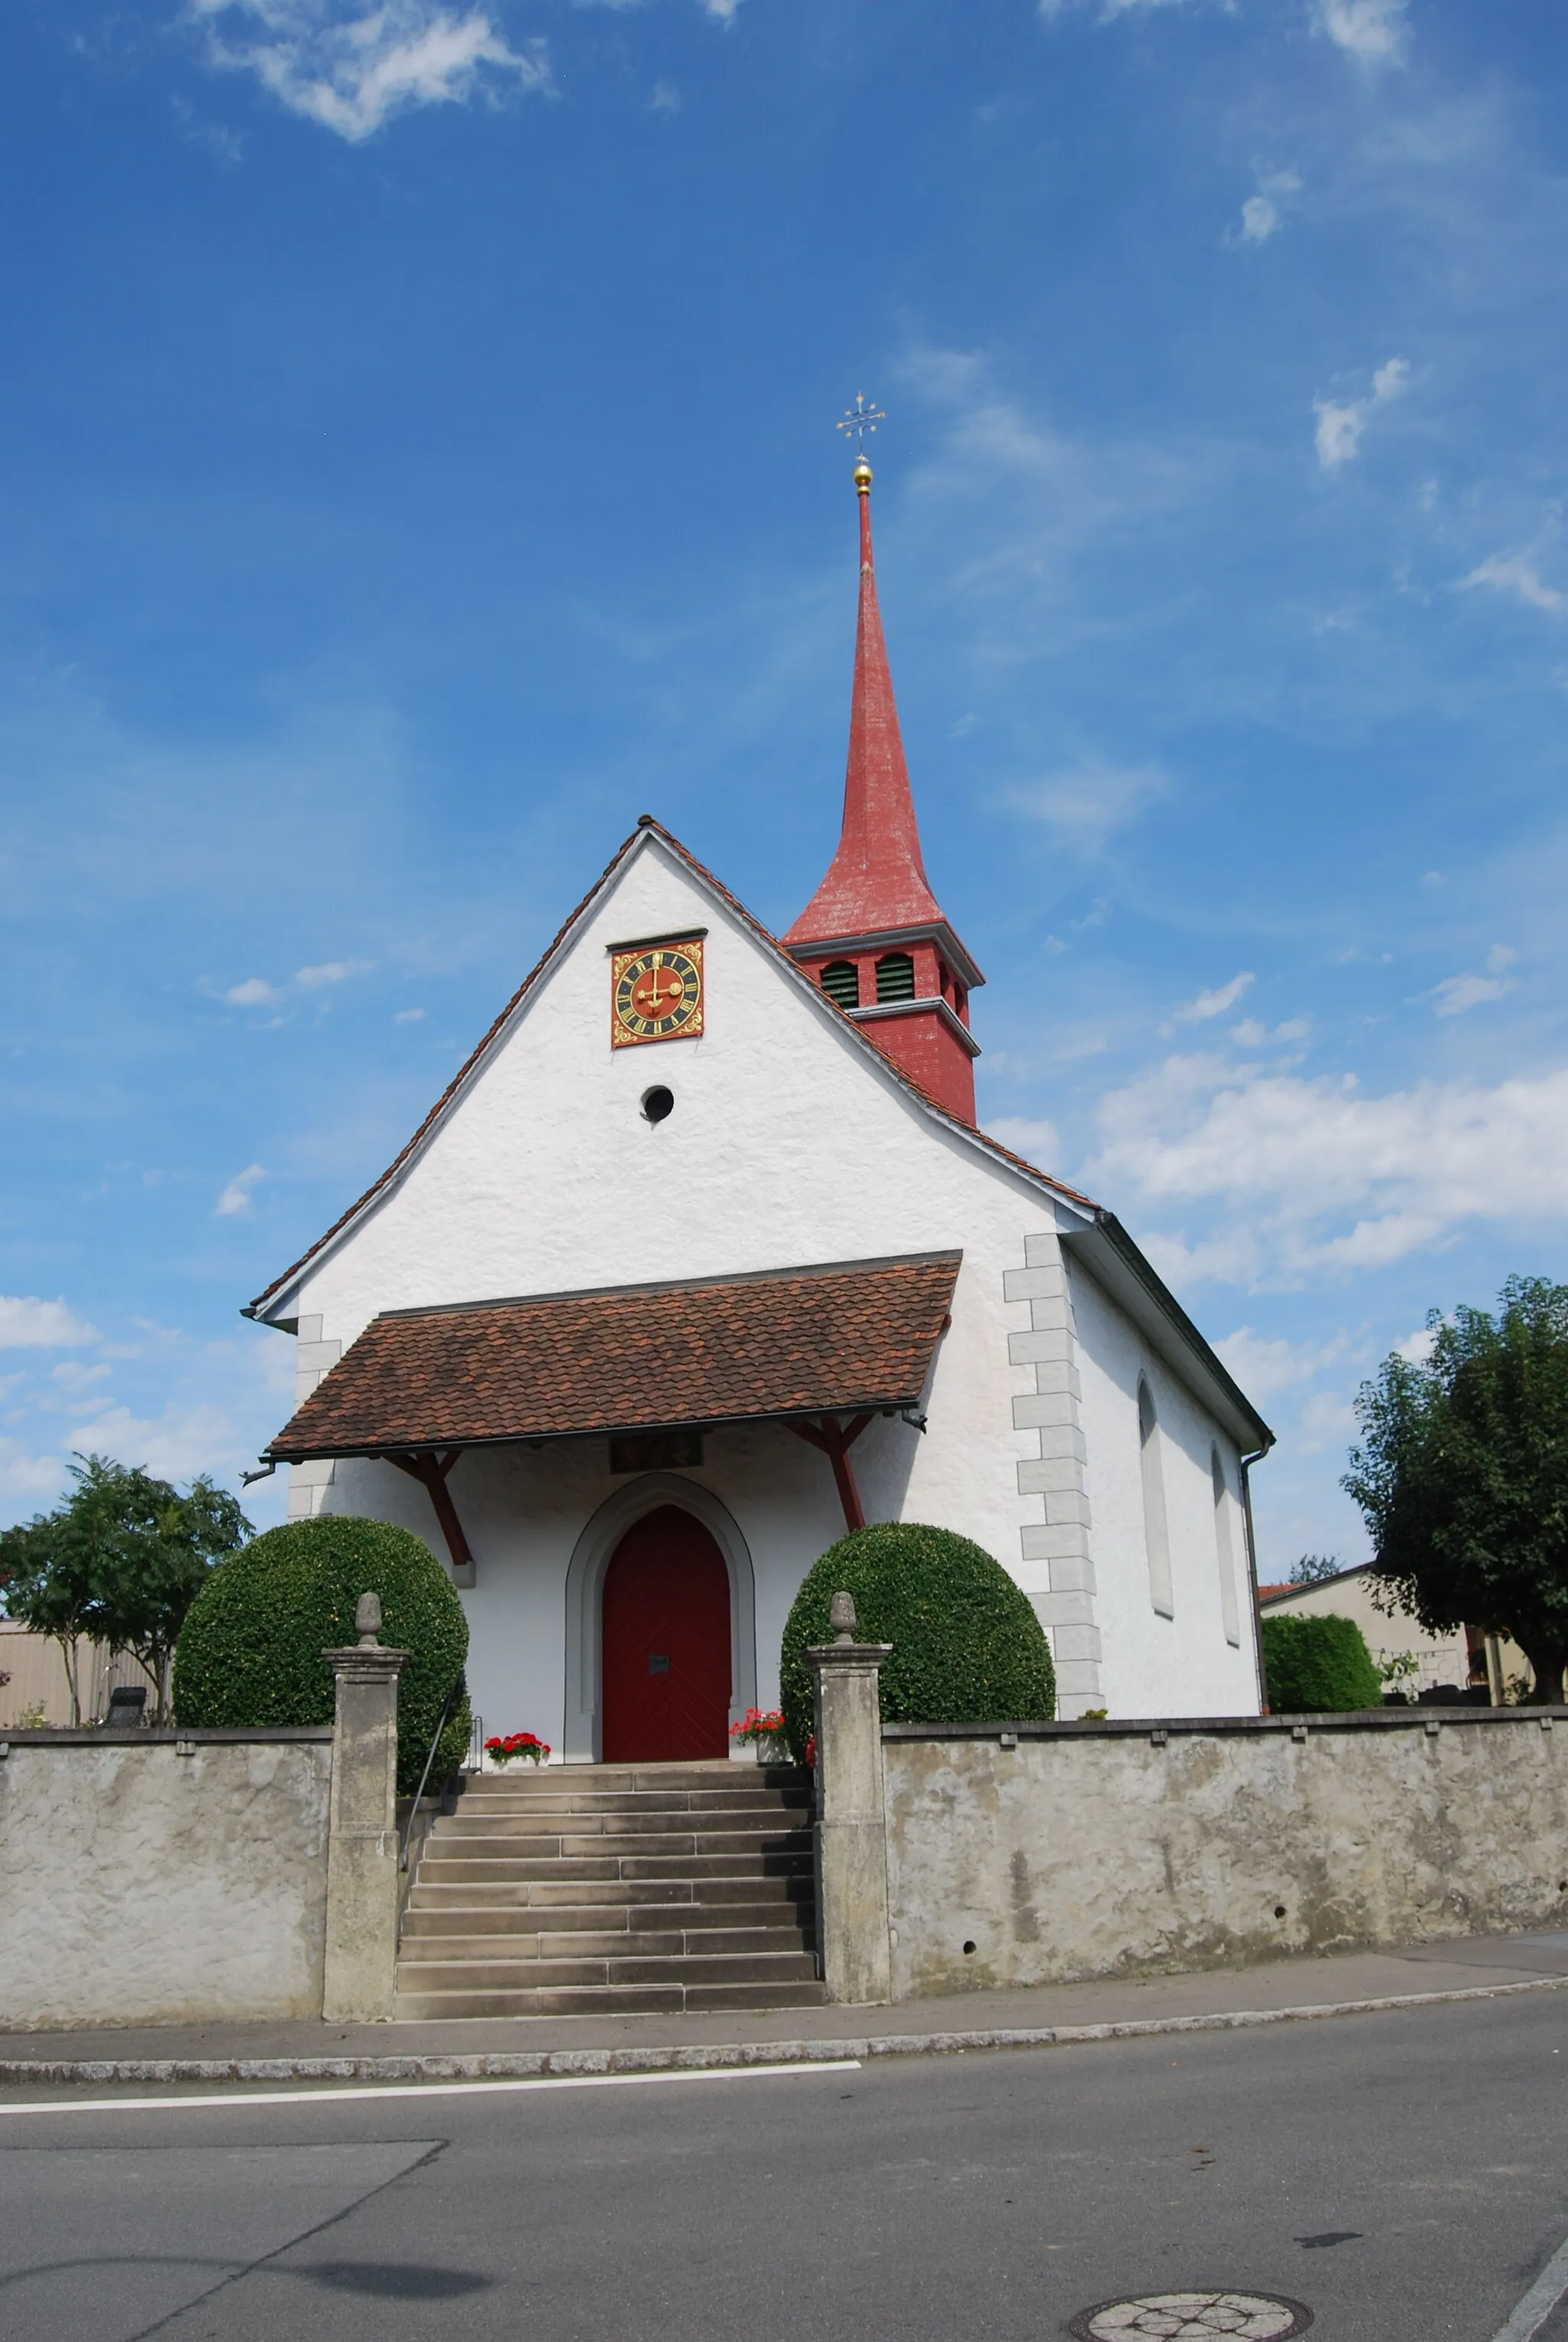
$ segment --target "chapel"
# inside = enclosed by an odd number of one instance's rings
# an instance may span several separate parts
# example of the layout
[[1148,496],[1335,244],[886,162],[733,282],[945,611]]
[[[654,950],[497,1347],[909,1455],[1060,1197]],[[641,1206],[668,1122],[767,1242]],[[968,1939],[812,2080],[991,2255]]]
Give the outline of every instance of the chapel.
[[567,1761],[652,1762],[724,1756],[731,1723],[776,1701],[780,1635],[802,1576],[846,1528],[902,1518],[954,1528],[987,1547],[1026,1591],[1051,1637],[1064,1717],[1256,1714],[1261,1701],[1247,1470],[1273,1442],[1268,1427],[1113,1214],[991,1139],[975,1123],[974,997],[984,977],[934,896],[924,866],[880,617],[872,549],[869,465],[858,463],[859,606],[842,833],[824,880],[790,929],[775,937],[652,815],[644,815],[387,1170],[245,1314],[295,1339],[296,1410],[265,1455],[290,1470],[289,1516],[370,1515],[417,1531],[449,1570],[470,1616],[469,1691],[485,1732],[534,1731]]

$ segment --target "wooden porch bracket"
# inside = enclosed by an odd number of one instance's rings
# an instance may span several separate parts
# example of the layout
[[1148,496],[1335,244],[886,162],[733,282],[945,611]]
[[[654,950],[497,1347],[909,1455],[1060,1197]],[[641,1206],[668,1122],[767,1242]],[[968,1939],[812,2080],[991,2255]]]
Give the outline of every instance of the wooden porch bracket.
[[384,1458],[422,1483],[429,1494],[438,1524],[446,1543],[454,1573],[465,1576],[466,1582],[473,1583],[474,1562],[446,1482],[447,1477],[462,1449],[453,1446],[443,1455],[432,1448],[410,1451],[407,1455],[386,1452]]
[[788,1429],[829,1456],[848,1529],[852,1532],[866,1526],[848,1453],[851,1446],[875,1418],[876,1410],[866,1410],[852,1417],[846,1425],[824,1414],[814,1422],[796,1417],[784,1418]]

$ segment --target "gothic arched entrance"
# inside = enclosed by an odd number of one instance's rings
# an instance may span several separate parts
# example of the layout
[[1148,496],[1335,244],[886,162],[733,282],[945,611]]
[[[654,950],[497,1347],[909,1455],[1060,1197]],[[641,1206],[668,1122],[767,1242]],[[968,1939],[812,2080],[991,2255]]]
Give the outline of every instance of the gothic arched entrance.
[[681,1507],[670,1504],[644,1515],[622,1537],[604,1572],[601,1618],[603,1761],[622,1763],[726,1756],[731,1685],[730,1577],[720,1547],[705,1526]]

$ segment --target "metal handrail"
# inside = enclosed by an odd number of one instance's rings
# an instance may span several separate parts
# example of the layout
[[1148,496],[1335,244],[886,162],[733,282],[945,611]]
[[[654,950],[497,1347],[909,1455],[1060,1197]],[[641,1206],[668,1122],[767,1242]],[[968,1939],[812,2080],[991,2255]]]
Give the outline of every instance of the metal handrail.
[[460,1669],[445,1697],[404,1832],[400,1858],[400,1872],[408,1870],[412,1833],[435,1756],[451,1715],[454,1702],[464,1685],[464,1671]]

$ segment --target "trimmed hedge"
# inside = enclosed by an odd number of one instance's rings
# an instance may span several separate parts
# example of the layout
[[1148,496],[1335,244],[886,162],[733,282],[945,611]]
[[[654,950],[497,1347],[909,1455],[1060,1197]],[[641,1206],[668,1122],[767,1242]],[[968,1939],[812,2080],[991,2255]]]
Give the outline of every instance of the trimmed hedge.
[[848,1590],[856,1605],[856,1638],[894,1646],[880,1675],[883,1720],[929,1723],[1050,1720],[1055,1714],[1055,1681],[1048,1641],[1028,1598],[995,1559],[975,1543],[948,1529],[913,1524],[883,1524],[859,1529],[828,1549],[807,1573],[792,1606],[783,1637],[780,1671],[782,1703],[791,1746],[799,1759],[813,1727],[813,1680],[804,1650],[830,1641],[829,1607],[834,1592]]
[[1338,1615],[1266,1616],[1262,1621],[1263,1651],[1271,1713],[1345,1712],[1380,1706],[1383,1687],[1359,1626]]
[[[330,1724],[334,1719],[335,1683],[323,1650],[355,1643],[354,1616],[360,1595],[374,1590],[384,1604],[383,1644],[412,1653],[398,1690],[398,1788],[404,1795],[416,1788],[446,1693],[462,1671],[468,1644],[467,1621],[456,1593],[428,1547],[410,1531],[372,1519],[325,1515],[273,1528],[215,1566],[192,1606],[179,1636],[174,1665],[174,1707],[179,1725],[193,1728],[241,1728]],[[472,1719],[464,1692],[444,1734],[430,1781],[443,1783],[466,1754]]]

